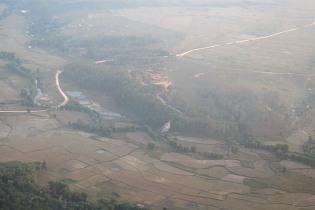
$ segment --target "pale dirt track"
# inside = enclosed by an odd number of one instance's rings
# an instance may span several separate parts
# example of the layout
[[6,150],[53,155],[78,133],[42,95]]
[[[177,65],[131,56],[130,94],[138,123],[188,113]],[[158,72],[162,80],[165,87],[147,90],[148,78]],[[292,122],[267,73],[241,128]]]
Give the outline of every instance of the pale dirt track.
[[59,80],[59,74],[63,73],[61,72],[63,71],[58,70],[55,76],[55,79],[57,87],[61,95],[63,96],[64,100],[61,104],[56,107],[64,106],[69,100],[69,99],[66,95],[62,90],[60,87]]
[[264,39],[270,38],[278,35],[286,33],[297,30],[304,28],[311,27],[309,26],[315,25],[315,21],[311,24],[307,24],[309,25],[302,26],[298,28],[294,28],[289,30],[287,30],[273,34],[266,36],[250,39],[244,40],[233,42],[226,43],[215,45],[199,48],[193,49],[180,54],[175,55],[178,57],[182,57],[192,52],[193,52],[206,49],[214,48],[226,45],[236,44],[241,43],[252,41]]
[[[56,107],[64,106],[69,100],[69,99],[66,95],[62,90],[60,87],[59,80],[59,74],[63,73],[59,69],[55,75],[55,82],[58,89],[61,95],[63,96],[64,100],[61,104]],[[0,111],[0,113],[27,113],[27,111]],[[47,110],[38,110],[34,111],[30,111],[31,113],[35,113],[49,111]]]

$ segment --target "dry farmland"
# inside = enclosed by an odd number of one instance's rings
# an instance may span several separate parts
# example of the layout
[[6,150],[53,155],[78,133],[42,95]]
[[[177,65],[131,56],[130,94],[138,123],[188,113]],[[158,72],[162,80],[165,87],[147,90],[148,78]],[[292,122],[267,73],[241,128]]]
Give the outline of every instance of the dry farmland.
[[[283,197],[276,203],[270,199],[266,199],[267,194],[257,189],[253,195],[251,187],[244,184],[244,179],[249,179],[257,177],[264,178],[272,178],[276,174],[270,167],[268,161],[258,158],[253,164],[254,168],[243,168],[238,160],[198,160],[186,155],[173,152],[164,154],[160,159],[153,158],[145,147],[147,140],[140,141],[144,146],[135,146],[140,142],[129,138],[127,142],[122,139],[103,138],[96,140],[89,138],[92,134],[78,132],[71,130],[66,130],[59,125],[63,121],[58,121],[58,117],[63,113],[59,112],[56,120],[47,114],[36,115],[22,114],[14,116],[1,117],[11,131],[9,136],[2,139],[0,148],[1,154],[1,161],[42,161],[46,160],[48,169],[39,173],[38,184],[45,185],[48,181],[57,179],[62,180],[71,180],[73,189],[88,192],[92,200],[97,198],[112,197],[122,201],[129,201],[133,203],[140,203],[154,208],[160,205],[167,205],[171,208],[179,208],[184,207],[188,209],[221,208],[239,209],[238,205],[231,207],[231,203],[239,203],[240,207],[245,199],[249,209],[262,208],[280,209],[289,201],[289,197],[293,197],[300,202],[293,209],[298,209],[302,206],[311,209],[314,204],[309,199],[311,195],[306,193],[302,194],[283,192]],[[309,168],[290,161],[286,161],[282,163],[291,171],[308,169],[308,173],[300,172],[311,176]],[[135,138],[135,134],[141,137],[140,133],[130,133],[130,137]],[[172,163],[177,163],[179,167],[174,167]],[[191,169],[185,171],[180,166]],[[32,122],[32,130],[28,122]],[[33,135],[29,137],[35,131],[40,131]],[[259,153],[253,151],[259,158]],[[101,150],[105,152],[97,152]]]
[[[92,123],[92,119],[86,113],[55,109],[46,111],[26,113],[26,108],[20,105],[20,90],[28,87],[28,81],[0,67],[0,162],[19,161],[23,162],[46,161],[48,170],[39,171],[37,185],[47,186],[47,182],[53,180],[67,180],[73,189],[87,192],[91,201],[103,198],[113,198],[119,201],[140,204],[153,209],[161,209],[161,205],[173,209],[193,209],[197,210],[220,209],[242,210],[267,209],[310,210],[315,208],[314,194],[315,178],[315,170],[307,165],[288,160],[279,162],[271,152],[240,147],[239,152],[220,160],[215,160],[193,153],[180,153],[174,150],[165,142],[156,142],[155,150],[148,150],[147,146],[152,140],[148,134],[141,132],[133,132],[114,134],[110,137],[93,138],[94,134],[72,129],[68,125],[68,121],[75,122],[80,119],[86,123]],[[176,87],[179,95],[190,98],[193,89],[200,86],[221,90],[226,93],[248,90],[256,94],[271,91],[277,92],[285,111],[282,115],[265,105],[266,117],[253,124],[253,133],[264,138],[266,144],[275,145],[279,143],[288,143],[291,152],[303,153],[302,146],[314,132],[315,126],[314,115],[308,116],[308,122],[291,112],[315,85],[314,70],[314,51],[315,47],[314,34],[315,7],[313,1],[305,0],[303,4],[290,0],[284,8],[282,1],[246,1],[219,1],[208,1],[209,6],[200,6],[204,1],[195,1],[195,7],[159,7],[123,9],[74,11],[58,15],[58,19],[69,17],[69,25],[62,30],[65,34],[77,37],[95,37],[99,35],[149,35],[163,41],[150,47],[170,51],[174,56],[160,58],[164,65],[159,74],[168,79],[168,83]],[[0,51],[16,52],[17,57],[22,58],[22,64],[34,72],[39,69],[43,77],[44,95],[39,101],[56,106],[64,100],[56,88],[54,76],[66,61],[64,58],[38,48],[29,48],[27,45],[31,37],[25,33],[26,18],[17,12],[0,21]],[[200,138],[180,136],[171,133],[169,136],[178,138],[179,142],[189,147],[196,146],[197,152],[204,153],[217,152],[227,154],[228,150],[225,139]],[[61,88],[65,90],[86,92],[93,101],[122,114],[111,97],[102,93],[81,89],[77,86],[66,81],[61,81]],[[117,126],[134,125],[128,117],[117,118],[111,116],[104,119],[103,125],[113,125]],[[274,167],[275,161],[281,167],[285,166],[289,170],[285,173]],[[7,61],[0,60],[0,65],[4,67]],[[25,112],[6,113],[5,111],[25,111]],[[279,131],[287,131],[280,138]]]

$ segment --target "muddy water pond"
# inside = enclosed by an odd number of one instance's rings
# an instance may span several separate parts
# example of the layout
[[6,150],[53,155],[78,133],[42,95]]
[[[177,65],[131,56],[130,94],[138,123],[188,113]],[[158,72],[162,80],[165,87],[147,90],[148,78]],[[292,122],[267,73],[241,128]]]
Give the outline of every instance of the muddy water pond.
[[100,106],[101,105],[88,98],[89,97],[83,94],[85,93],[78,91],[65,91],[67,95],[74,99],[77,102],[83,106],[91,108],[91,109],[96,111],[103,115],[115,117],[124,117],[119,113],[112,112]]

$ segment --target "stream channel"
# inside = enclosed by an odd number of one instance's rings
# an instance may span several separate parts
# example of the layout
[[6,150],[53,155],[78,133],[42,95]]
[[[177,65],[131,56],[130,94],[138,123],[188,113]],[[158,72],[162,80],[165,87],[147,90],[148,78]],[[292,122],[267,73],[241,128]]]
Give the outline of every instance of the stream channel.
[[37,94],[34,99],[34,103],[40,105],[42,105],[36,101],[38,100],[38,99],[43,96],[43,94],[40,88],[38,88],[38,80],[35,80],[36,90],[37,88]]

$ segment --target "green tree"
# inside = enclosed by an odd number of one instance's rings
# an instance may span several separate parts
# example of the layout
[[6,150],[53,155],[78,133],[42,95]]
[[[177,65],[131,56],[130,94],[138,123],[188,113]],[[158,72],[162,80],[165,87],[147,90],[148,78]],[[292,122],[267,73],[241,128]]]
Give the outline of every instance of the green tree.
[[156,146],[154,142],[150,142],[148,143],[148,147],[150,150],[154,150]]
[[276,153],[276,157],[281,158],[282,158],[283,153],[282,150],[277,150]]
[[42,165],[42,169],[47,169],[46,162],[47,161],[43,161]]
[[190,149],[192,153],[195,153],[197,148],[195,146],[191,146],[191,148]]
[[285,153],[287,153],[289,149],[289,148],[288,144],[283,144],[282,147],[282,151]]
[[234,145],[232,145],[231,148],[232,153],[236,153],[235,154],[237,153],[239,149],[238,146]]
[[26,89],[22,89],[20,95],[22,97],[26,97],[28,95],[28,91]]

